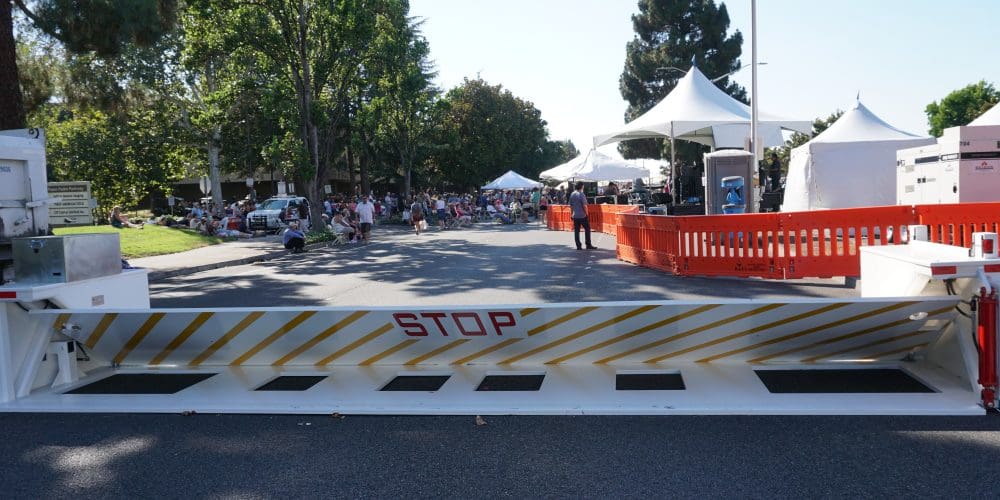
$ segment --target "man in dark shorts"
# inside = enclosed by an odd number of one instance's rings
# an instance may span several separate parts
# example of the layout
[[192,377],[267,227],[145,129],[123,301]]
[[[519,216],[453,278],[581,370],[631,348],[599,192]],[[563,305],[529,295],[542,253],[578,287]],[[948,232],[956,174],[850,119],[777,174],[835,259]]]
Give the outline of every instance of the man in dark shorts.
[[585,235],[586,249],[590,250],[598,248],[591,243],[591,230],[587,210],[587,199],[583,191],[584,186],[584,182],[576,182],[575,191],[570,195],[569,202],[574,229],[574,237],[577,250],[581,250],[584,248],[581,244],[580,237],[580,231],[581,227],[585,229]]
[[421,223],[424,219],[423,208],[422,204],[418,201],[414,201],[410,208],[411,218],[411,222],[414,227],[416,234],[419,235]]

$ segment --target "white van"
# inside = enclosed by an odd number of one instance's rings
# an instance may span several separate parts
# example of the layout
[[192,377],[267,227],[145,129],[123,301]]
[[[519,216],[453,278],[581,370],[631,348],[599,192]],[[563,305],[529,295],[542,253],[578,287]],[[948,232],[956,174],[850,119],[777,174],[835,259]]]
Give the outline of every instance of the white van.
[[255,210],[247,215],[247,224],[250,231],[262,231],[278,233],[287,226],[290,221],[295,220],[301,221],[300,227],[304,232],[310,228],[309,202],[306,198],[295,196],[276,196],[268,199],[257,205]]

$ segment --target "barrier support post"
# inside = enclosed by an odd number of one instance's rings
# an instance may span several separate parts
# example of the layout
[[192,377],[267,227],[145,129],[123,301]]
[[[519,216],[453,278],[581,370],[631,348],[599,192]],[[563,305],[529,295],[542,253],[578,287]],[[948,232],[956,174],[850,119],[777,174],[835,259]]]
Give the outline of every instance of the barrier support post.
[[998,384],[997,369],[997,347],[996,343],[997,331],[997,294],[995,290],[987,293],[986,288],[981,288],[979,299],[977,337],[979,345],[979,383],[982,387],[981,395],[983,407],[987,410],[995,410]]

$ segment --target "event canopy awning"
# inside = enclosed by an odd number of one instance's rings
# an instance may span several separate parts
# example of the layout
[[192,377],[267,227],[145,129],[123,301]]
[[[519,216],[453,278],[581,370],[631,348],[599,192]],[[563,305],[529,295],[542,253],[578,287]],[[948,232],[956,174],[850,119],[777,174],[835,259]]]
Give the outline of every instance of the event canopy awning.
[[[594,137],[594,147],[629,139],[670,137],[701,143],[716,148],[743,148],[745,141],[750,135],[751,108],[722,91],[694,65],[666,97],[644,114],[617,130]],[[758,133],[764,146],[778,146],[783,144],[782,129],[811,134],[813,122],[804,120],[788,120],[758,111]]]
[[1000,102],[968,124],[970,126],[1000,125]]
[[649,172],[644,168],[630,163],[625,160],[612,157],[593,149],[587,153],[582,154],[567,162],[541,173],[539,177],[563,181],[571,179],[587,181],[615,181],[649,177]]
[[522,189],[530,189],[542,187],[542,183],[529,179],[511,170],[481,188],[485,190]]

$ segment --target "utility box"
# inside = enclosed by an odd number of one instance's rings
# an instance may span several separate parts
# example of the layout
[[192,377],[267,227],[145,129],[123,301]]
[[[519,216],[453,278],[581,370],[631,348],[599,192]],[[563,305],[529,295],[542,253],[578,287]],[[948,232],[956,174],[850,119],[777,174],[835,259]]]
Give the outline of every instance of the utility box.
[[51,284],[72,282],[120,274],[122,268],[119,235],[115,233],[15,238],[12,243],[15,281],[19,284]]
[[[719,188],[723,185],[723,179],[734,177],[742,177],[744,185],[753,185],[753,181],[756,170],[752,164],[752,154],[746,151],[738,150],[723,150],[704,154],[705,174],[704,182],[705,188],[705,215],[724,214],[723,206],[729,203],[726,198],[726,192]],[[755,212],[757,205],[755,189],[743,189],[743,204],[748,212]],[[729,183],[733,182],[732,178]]]
[[13,238],[27,236],[40,236],[48,234],[49,226],[49,201],[45,155],[45,138],[41,130],[36,129],[0,130],[0,284],[13,278],[11,262],[12,257],[11,242]]
[[1000,201],[1000,126],[960,126],[946,129],[936,144],[897,150],[897,205],[940,204]]

